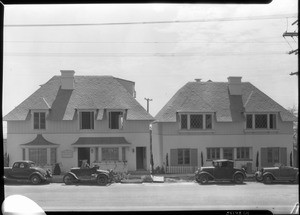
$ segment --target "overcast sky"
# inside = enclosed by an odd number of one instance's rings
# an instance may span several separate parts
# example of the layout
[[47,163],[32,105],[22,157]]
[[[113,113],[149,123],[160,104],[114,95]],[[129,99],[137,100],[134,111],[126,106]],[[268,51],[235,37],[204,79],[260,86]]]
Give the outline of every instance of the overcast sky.
[[[110,75],[136,82],[137,100],[146,108],[146,97],[154,100],[150,104],[150,113],[154,116],[179,89],[188,82],[200,77],[204,81],[208,80],[226,82],[228,76],[242,76],[242,81],[250,82],[285,108],[298,107],[298,78],[288,74],[298,71],[298,59],[296,55],[285,54],[298,47],[298,38],[285,38],[281,35],[286,31],[293,31],[297,28],[291,24],[297,19],[298,9],[298,0],[275,0],[271,4],[261,5],[245,5],[239,4],[221,5],[199,4],[142,4],[126,5],[114,4],[106,5],[102,4],[70,5],[5,5],[4,25],[3,114],[4,116],[29,96],[52,77],[59,74],[62,69],[75,70],[75,75]],[[52,24],[96,24],[101,25],[70,25],[58,26]],[[170,21],[169,23],[146,23],[156,21]],[[197,22],[185,22],[193,20]],[[25,26],[31,24],[37,26]]]

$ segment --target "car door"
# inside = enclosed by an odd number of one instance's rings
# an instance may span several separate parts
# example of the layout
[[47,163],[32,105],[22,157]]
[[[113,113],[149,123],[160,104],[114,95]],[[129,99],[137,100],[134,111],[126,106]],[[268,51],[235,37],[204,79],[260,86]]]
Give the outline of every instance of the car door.
[[279,176],[278,176],[280,180],[288,180],[293,179],[295,178],[295,174],[292,167],[282,166],[279,169]]
[[21,179],[25,179],[28,178],[31,172],[30,171],[29,165],[27,163],[23,163],[21,162],[16,164],[15,164],[12,169],[12,173],[13,177]]

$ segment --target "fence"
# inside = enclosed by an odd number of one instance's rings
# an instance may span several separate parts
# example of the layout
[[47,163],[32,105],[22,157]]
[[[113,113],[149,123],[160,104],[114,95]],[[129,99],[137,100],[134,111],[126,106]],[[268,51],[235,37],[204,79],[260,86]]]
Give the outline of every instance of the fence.
[[181,174],[190,174],[195,172],[198,168],[197,166],[167,166],[166,169],[166,173]]

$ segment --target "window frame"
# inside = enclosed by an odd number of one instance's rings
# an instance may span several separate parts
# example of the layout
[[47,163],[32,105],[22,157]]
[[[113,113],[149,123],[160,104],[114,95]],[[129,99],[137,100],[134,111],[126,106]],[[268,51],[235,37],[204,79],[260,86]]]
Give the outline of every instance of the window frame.
[[[251,147],[237,147],[236,150],[236,160],[252,160],[251,155]],[[246,156],[248,153],[248,157]]]
[[[110,162],[115,161],[119,161],[119,147],[102,147],[101,150],[101,157],[102,161],[106,161]],[[114,155],[106,155],[104,154],[106,149],[107,150],[108,150],[107,152],[109,153],[109,150],[113,150],[114,151],[117,153]]]
[[[189,113],[183,112],[184,113],[179,113],[179,129],[183,131],[212,131],[214,126],[213,123],[213,113],[196,113],[198,112],[193,113]],[[201,122],[199,126],[200,127],[194,126],[192,124],[192,123],[197,121],[197,119],[194,119],[193,121],[192,117],[199,117],[199,118]]]
[[[220,159],[221,155],[221,147],[209,147],[207,148],[206,149],[206,157],[207,159],[205,160],[215,160]],[[213,155],[215,156],[212,156]]]
[[[109,110],[108,113],[108,128],[111,130],[123,130],[124,126],[125,116],[125,114],[123,110]],[[118,126],[118,128],[112,128],[113,123],[112,120],[112,113],[119,113]]]
[[[245,129],[248,130],[254,130],[258,131],[269,130],[277,130],[278,124],[278,120],[277,113],[246,113],[245,116]],[[266,127],[261,127],[257,126],[257,117],[260,115],[265,115],[266,117],[266,123],[265,121]]]
[[[82,130],[94,130],[95,128],[95,111],[87,110],[83,110],[79,111],[79,129]],[[89,124],[88,128],[82,128],[84,127],[83,124],[84,120],[83,122],[83,113],[87,113],[91,114],[89,116]]]
[[[177,151],[177,164],[181,166],[191,165],[191,149],[189,148],[178,148]],[[182,162],[179,162],[179,155],[181,153],[182,155],[182,159],[181,158]]]
[[[46,130],[46,114],[48,114],[44,111],[34,111],[33,114],[33,129],[36,130]],[[42,119],[41,115],[43,114],[44,116],[44,118]],[[37,113],[37,117],[36,119],[36,115]],[[44,125],[44,127],[41,126]],[[37,118],[37,123],[36,121]],[[41,121],[43,120],[43,122]],[[37,128],[36,126],[37,124]]]

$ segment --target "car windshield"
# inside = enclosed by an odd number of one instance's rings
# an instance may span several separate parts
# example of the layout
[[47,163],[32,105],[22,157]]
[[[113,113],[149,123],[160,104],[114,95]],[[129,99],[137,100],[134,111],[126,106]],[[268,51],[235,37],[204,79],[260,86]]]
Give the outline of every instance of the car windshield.
[[35,163],[30,163],[30,167],[36,167]]

